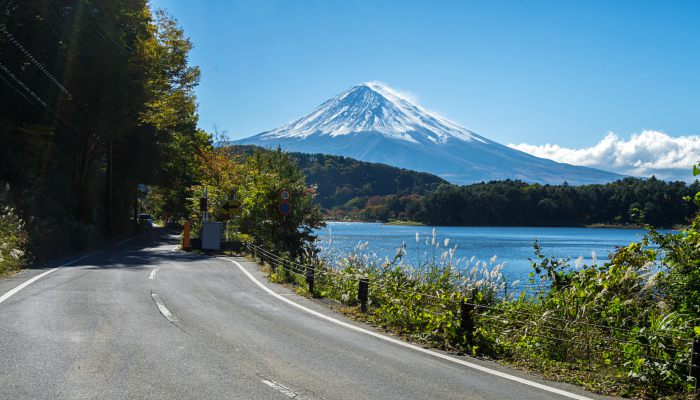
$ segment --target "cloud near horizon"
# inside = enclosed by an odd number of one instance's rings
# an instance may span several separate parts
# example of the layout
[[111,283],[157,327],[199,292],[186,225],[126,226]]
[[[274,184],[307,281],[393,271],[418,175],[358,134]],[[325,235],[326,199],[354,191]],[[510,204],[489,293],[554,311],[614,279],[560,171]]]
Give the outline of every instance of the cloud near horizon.
[[610,132],[598,143],[591,147],[576,149],[549,144],[541,145],[533,145],[525,143],[507,145],[510,147],[539,157],[570,164],[596,168],[627,175],[642,177],[649,177],[653,175],[660,179],[671,180],[693,181],[692,166],[700,160],[700,136],[689,136],[673,137],[661,131],[645,130],[638,134],[633,134],[628,141]]

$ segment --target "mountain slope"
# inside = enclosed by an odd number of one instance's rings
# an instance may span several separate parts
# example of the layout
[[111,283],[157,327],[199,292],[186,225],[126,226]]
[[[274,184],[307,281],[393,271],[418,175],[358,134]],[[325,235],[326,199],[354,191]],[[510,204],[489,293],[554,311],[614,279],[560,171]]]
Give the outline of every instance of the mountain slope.
[[288,151],[331,154],[355,158],[363,161],[378,162],[409,169],[435,174],[454,183],[462,184],[483,181],[513,179],[549,184],[560,184],[566,181],[571,184],[601,183],[621,179],[620,175],[596,169],[569,165],[539,158],[494,142],[421,107],[388,87],[378,83],[365,83],[353,87],[336,97],[325,102],[308,115],[276,129],[234,142],[236,144],[252,144],[265,147],[280,147]]
[[[348,201],[363,206],[369,198],[379,196],[423,196],[433,192],[440,186],[449,182],[431,174],[403,169],[379,163],[371,163],[341,156],[294,152],[290,153],[304,173],[308,185],[317,185],[316,203],[328,209],[346,205]],[[234,145],[229,147],[233,154],[243,154],[249,156],[257,149],[269,151],[248,145]]]

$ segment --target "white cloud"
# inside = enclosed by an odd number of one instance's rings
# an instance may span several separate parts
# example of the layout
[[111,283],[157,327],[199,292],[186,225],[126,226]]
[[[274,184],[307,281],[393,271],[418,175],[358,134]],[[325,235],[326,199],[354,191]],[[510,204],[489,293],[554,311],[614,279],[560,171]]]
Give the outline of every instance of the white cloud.
[[587,166],[633,176],[649,177],[654,175],[660,179],[693,181],[692,166],[700,160],[700,136],[690,136],[672,137],[661,131],[646,130],[638,134],[633,134],[628,141],[610,132],[598,143],[592,147],[576,149],[547,144],[543,145],[517,144],[509,144],[508,146],[536,156],[575,165]]
[[376,80],[370,81],[364,83],[376,87],[385,92],[396,97],[406,100],[415,104],[418,103],[418,96],[411,92],[405,90],[401,90],[391,87],[386,83],[382,81]]

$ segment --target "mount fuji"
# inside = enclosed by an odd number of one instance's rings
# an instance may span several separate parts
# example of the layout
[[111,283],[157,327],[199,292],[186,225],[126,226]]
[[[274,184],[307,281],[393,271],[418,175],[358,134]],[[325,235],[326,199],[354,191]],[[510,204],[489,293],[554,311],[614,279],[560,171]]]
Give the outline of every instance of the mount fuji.
[[545,184],[583,184],[611,182],[624,176],[601,170],[566,164],[536,157],[508,147],[483,137],[416,104],[405,96],[380,83],[370,82],[354,86],[334,98],[323,103],[308,115],[275,129],[232,143],[257,145],[264,147],[280,147],[287,151],[338,155],[366,161],[382,163],[413,170],[432,173],[454,183],[465,184],[483,181],[514,179]]

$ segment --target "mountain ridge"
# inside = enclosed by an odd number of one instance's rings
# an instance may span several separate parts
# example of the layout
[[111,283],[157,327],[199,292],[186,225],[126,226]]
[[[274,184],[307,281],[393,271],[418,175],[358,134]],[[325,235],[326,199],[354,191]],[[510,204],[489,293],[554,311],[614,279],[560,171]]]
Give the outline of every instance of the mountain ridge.
[[604,183],[621,179],[622,175],[587,167],[575,166],[539,158],[503,145],[471,131],[419,105],[385,85],[375,82],[367,82],[352,87],[335,97],[324,102],[309,114],[275,129],[233,142],[233,144],[250,144],[266,147],[280,147],[284,150],[309,153],[319,153],[344,156],[370,162],[378,162],[402,168],[431,173],[458,184],[507,179],[515,179],[546,184],[560,184],[566,182],[570,184]]

